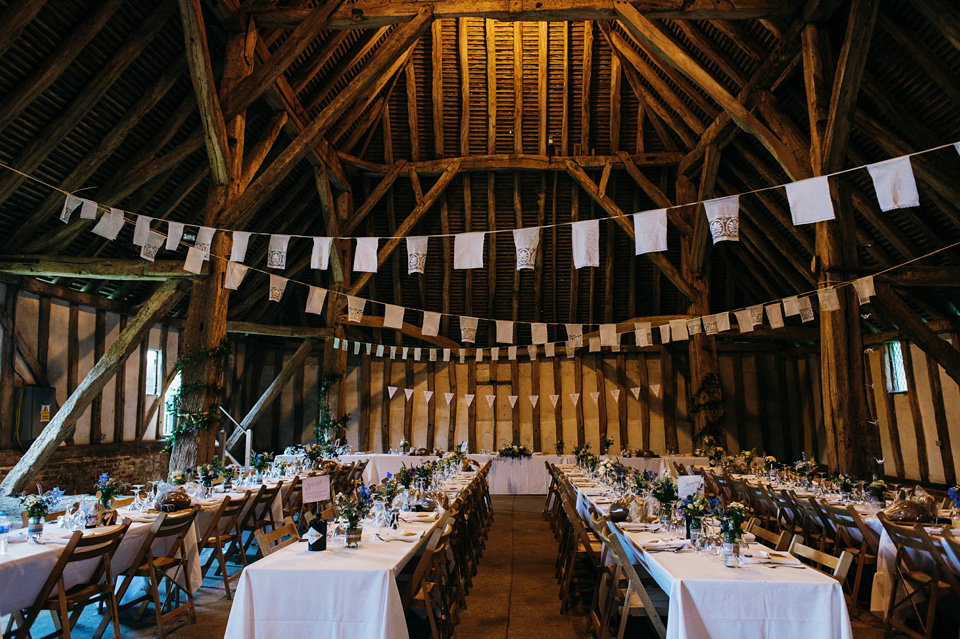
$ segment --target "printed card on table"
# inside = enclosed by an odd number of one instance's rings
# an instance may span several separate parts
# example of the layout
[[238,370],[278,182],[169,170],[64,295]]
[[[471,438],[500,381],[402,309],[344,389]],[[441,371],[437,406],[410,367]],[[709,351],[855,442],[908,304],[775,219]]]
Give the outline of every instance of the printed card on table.
[[331,500],[330,479],[330,475],[320,475],[322,476],[306,477],[302,479],[302,499],[304,503],[313,503],[323,501]]

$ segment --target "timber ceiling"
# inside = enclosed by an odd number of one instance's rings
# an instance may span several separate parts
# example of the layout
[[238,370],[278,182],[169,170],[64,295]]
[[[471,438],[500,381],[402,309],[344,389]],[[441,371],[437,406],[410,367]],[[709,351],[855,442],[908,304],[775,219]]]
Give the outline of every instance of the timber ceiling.
[[[676,202],[678,170],[699,184],[704,140],[725,116],[722,103],[632,35],[623,23],[613,17],[605,0],[606,13],[554,15],[567,21],[512,22],[473,16],[439,18],[370,93],[346,110],[327,131],[325,139],[342,166],[353,199],[341,196],[339,225],[353,236],[390,236],[417,205],[418,196],[408,168],[416,166],[419,188],[427,194],[442,170],[428,161],[488,155],[578,156],[590,181],[601,183],[604,160],[589,162],[583,155],[613,158],[606,194],[624,214]],[[177,2],[118,0],[0,0],[0,160],[52,185],[131,211],[192,224],[202,222],[210,178],[198,109],[188,69]],[[510,233],[489,236],[485,270],[470,272],[448,270],[453,254],[432,239],[424,277],[407,276],[404,243],[358,295],[382,302],[487,318],[592,324],[687,311],[687,299],[649,258],[633,256],[632,239],[612,221],[601,225],[601,268],[574,271],[571,264],[569,227],[543,233],[541,268],[517,273]],[[960,139],[960,11],[943,0],[930,1],[931,11],[881,2],[843,165],[856,166]],[[677,11],[649,14],[656,29],[732,96],[738,96],[777,137],[807,150],[810,136],[798,24],[808,12],[789,0],[741,0],[725,3],[643,0],[637,8]],[[287,113],[283,131],[262,166],[270,165],[297,132],[330,105],[423,3],[359,0],[341,5],[281,76],[247,110],[248,150]],[[462,168],[409,235],[511,228],[609,216],[567,170],[512,170],[507,159],[478,171]],[[707,260],[712,311],[736,308],[813,289],[814,228],[793,226],[782,189],[742,198],[742,243],[710,249]],[[949,148],[916,162],[921,207],[880,213],[866,171],[849,174],[860,267],[867,274],[960,240],[960,158]],[[3,254],[44,253],[107,258],[136,258],[129,224],[116,242],[105,242],[76,220],[66,227],[56,219],[63,197],[46,186],[0,169],[0,234]],[[219,77],[226,41],[248,15],[258,27],[258,66],[283,49],[316,2],[211,0],[203,4],[214,72]],[[314,179],[320,151],[297,164],[242,226],[246,231],[326,235],[325,211]],[[723,139],[713,196],[741,192],[790,181],[778,162],[754,136],[731,126]],[[252,273],[231,299],[230,319],[287,325],[316,325],[323,320],[303,313],[306,290],[291,284],[281,304],[265,304],[265,275]],[[55,285],[134,307],[149,294],[149,282],[46,278]],[[840,55],[850,3],[823,3],[822,45],[828,57]],[[955,319],[960,302],[953,289],[912,293],[911,302],[927,319]],[[330,275],[303,268],[310,242],[293,239],[286,277],[329,287]],[[408,162],[392,187],[361,220],[353,215],[395,162]],[[671,223],[668,263],[680,270],[680,231]],[[246,262],[262,269],[267,242],[252,239]],[[633,157],[646,183],[642,189],[616,156],[620,151]],[[957,264],[960,252],[950,250],[923,264]],[[435,15],[448,15],[463,2],[434,2]],[[389,343],[399,337],[375,332],[360,334]],[[443,334],[458,340],[457,322],[452,318]],[[866,319],[874,331],[888,327],[880,316]],[[706,15],[688,13],[715,4],[721,8]],[[493,341],[482,322],[478,344]],[[542,2],[561,11],[569,1]],[[690,207],[677,214],[692,225]]]

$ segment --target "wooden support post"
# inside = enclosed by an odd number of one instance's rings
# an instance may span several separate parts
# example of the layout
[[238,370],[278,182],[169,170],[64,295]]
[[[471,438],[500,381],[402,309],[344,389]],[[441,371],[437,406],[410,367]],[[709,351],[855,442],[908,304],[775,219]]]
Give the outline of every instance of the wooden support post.
[[[414,415],[413,411],[415,400],[415,392],[409,398],[405,398],[404,408],[403,437],[405,439],[413,445],[413,423]],[[405,374],[405,389],[414,389],[415,384],[412,355],[404,362]]]
[[553,392],[560,397],[554,407],[555,436],[558,441],[563,441],[564,433],[562,415],[563,398],[562,387],[562,377],[560,359],[554,356],[553,361]]
[[358,438],[358,449],[365,451],[370,449],[371,389],[371,357],[364,353],[361,356],[361,369],[358,384],[360,391],[360,414]]
[[[584,401],[583,394],[583,370],[581,357],[574,357],[574,372],[575,392],[579,398],[575,408],[576,421],[577,443],[578,447],[582,447],[586,442],[584,421],[583,408]],[[565,400],[562,396],[560,401]]]
[[431,394],[430,400],[426,400],[427,424],[427,435],[426,448],[431,451],[435,449],[436,435],[436,416],[439,398],[436,395],[436,363],[432,361],[427,361],[426,365],[427,373],[427,389]]
[[390,408],[391,400],[388,387],[392,385],[392,358],[387,357],[383,359],[383,369],[381,399],[381,452],[385,453],[390,450],[390,431],[391,417]]
[[468,446],[468,451],[474,453],[478,451],[477,446],[477,435],[476,431],[477,425],[476,415],[477,401],[476,395],[477,385],[477,364],[475,359],[471,359],[467,361],[467,393],[474,395],[474,400],[468,408],[467,424]]
[[171,280],[161,284],[119,336],[67,400],[29,449],[0,484],[0,495],[10,496],[23,490],[34,476],[44,465],[59,445],[74,431],[76,422],[89,405],[153,326],[157,320],[163,317],[185,292],[185,285]]

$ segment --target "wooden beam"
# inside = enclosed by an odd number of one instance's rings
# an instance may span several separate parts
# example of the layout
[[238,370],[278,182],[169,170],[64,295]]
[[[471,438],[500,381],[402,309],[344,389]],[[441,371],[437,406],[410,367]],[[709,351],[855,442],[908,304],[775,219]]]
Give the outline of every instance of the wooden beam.
[[288,119],[288,115],[284,112],[280,112],[272,117],[257,142],[252,149],[244,154],[242,170],[238,187],[239,191],[243,191],[250,183],[273,147]]
[[280,394],[283,388],[298,370],[312,350],[316,343],[313,339],[305,339],[295,353],[283,366],[276,377],[253,406],[227,440],[225,448],[228,451],[240,440],[244,432],[250,429],[265,411]]
[[153,262],[137,259],[113,259],[74,257],[61,257],[38,255],[0,255],[0,272],[35,277],[61,277],[95,279],[126,280],[198,279],[203,276],[183,270],[183,262],[179,260],[158,260]]
[[46,5],[46,0],[12,0],[0,16],[0,57],[4,54],[11,45],[15,42],[37,14]]
[[[529,154],[479,154],[407,163],[407,170],[416,171],[419,176],[440,175],[453,164],[459,164],[462,172],[545,171],[566,171],[566,162],[572,161],[587,169],[599,169],[610,163],[612,169],[620,169],[629,168],[625,165],[624,158],[628,159],[634,167],[668,167],[676,164],[682,158],[682,154],[675,152],[659,152],[641,153],[630,155],[622,152],[614,155],[573,155],[546,156]],[[365,174],[374,175],[384,175],[392,170],[393,162],[380,163],[364,160],[341,152],[337,155],[344,163],[359,169]]]
[[689,223],[680,215],[673,202],[651,181],[642,173],[637,165],[626,152],[620,151],[617,155],[630,176],[651,200],[661,208],[667,208],[668,219],[685,235],[691,235],[693,230]]
[[584,31],[583,40],[583,60],[581,70],[580,112],[581,120],[580,154],[590,155],[590,87],[592,76],[593,44],[593,21],[586,20],[583,27]]
[[345,221],[341,229],[341,233],[345,236],[349,236],[373,209],[386,193],[390,190],[397,178],[404,170],[407,165],[407,161],[402,159],[395,162],[393,166],[371,193],[366,198],[361,206],[355,210],[353,214],[349,219]]
[[707,147],[704,159],[701,177],[697,195],[698,203],[695,208],[694,217],[694,231],[691,241],[691,252],[689,266],[692,273],[703,274],[707,256],[711,245],[708,224],[702,202],[713,198],[721,152],[717,144],[712,144]]
[[61,443],[73,434],[77,421],[92,401],[119,369],[130,354],[140,343],[157,321],[164,316],[186,291],[186,282],[168,281],[159,285],[153,294],[92,369],[65,402],[43,431],[0,484],[0,494],[10,496],[25,489],[35,474],[41,469]]
[[[51,386],[46,371],[46,363],[40,359],[27,338],[19,328],[14,320],[13,309],[0,309],[0,324],[3,328],[5,336],[12,337],[13,345],[23,361],[35,384],[45,387]],[[98,317],[102,311],[98,311]]]
[[413,63],[409,63],[404,66],[405,72],[405,78],[407,105],[407,111],[411,150],[411,157],[414,162],[420,160],[420,147],[419,124],[417,109],[417,95],[416,72]]
[[436,19],[431,26],[431,88],[434,146],[435,157],[444,157],[443,74],[443,51],[442,24],[440,20]]

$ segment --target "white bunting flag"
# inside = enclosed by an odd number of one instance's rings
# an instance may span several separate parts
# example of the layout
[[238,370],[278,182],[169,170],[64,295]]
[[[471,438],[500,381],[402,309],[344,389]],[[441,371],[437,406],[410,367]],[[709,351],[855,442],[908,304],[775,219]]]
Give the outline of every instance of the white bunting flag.
[[281,276],[273,274],[270,274],[269,281],[269,288],[268,297],[271,302],[279,302],[281,299],[287,283],[287,279]]
[[527,349],[528,355],[531,361],[537,359],[538,349],[536,345],[528,345]]
[[798,297],[799,312],[801,319],[801,321],[805,323],[813,320],[815,316],[811,300],[809,296]]
[[590,337],[588,345],[588,352],[599,352],[601,349],[600,337]]
[[673,341],[680,341],[688,339],[688,334],[686,320],[681,319],[669,320],[671,339]]
[[862,305],[869,303],[871,297],[875,296],[874,276],[871,275],[857,279],[853,283],[855,289],[857,293],[859,304]]
[[492,347],[490,353],[491,357],[491,361],[499,361],[499,356],[500,350],[497,346],[493,348]]
[[599,266],[599,220],[588,220],[571,223],[573,260],[576,269],[590,266],[595,267]]
[[194,247],[203,252],[204,260],[208,260],[210,257],[210,249],[214,235],[217,229],[210,227],[200,226],[197,232]]
[[484,350],[479,348],[475,350],[475,357],[477,362],[482,362],[484,357]]
[[276,234],[270,236],[267,254],[267,268],[278,269],[285,269],[287,253],[290,235],[284,235]]
[[659,384],[653,384],[649,387],[654,397],[659,397],[660,395],[660,391],[661,385]]
[[470,233],[460,233],[455,235],[454,256],[454,269],[474,269],[483,268],[484,260],[484,250],[485,232],[472,232]]
[[507,348],[508,352],[508,360],[512,361],[517,359],[517,346],[511,346]]
[[466,394],[464,395],[467,407],[471,406],[475,396],[474,394]]
[[816,177],[786,184],[785,188],[794,226],[836,219],[827,176]]
[[371,355],[372,348],[372,344],[370,343],[366,343],[365,346],[365,352],[367,356]]
[[154,261],[164,242],[164,236],[157,232],[153,231],[149,231],[146,240],[141,248],[140,257],[149,261]]
[[60,220],[64,223],[68,223],[74,211],[83,205],[83,200],[70,194],[67,194],[64,201],[60,216]]
[[405,361],[408,357],[409,347],[403,346],[402,349],[402,353],[401,358]]
[[242,231],[233,231],[231,237],[232,237],[231,254],[230,260],[234,262],[244,262],[248,248],[251,233]]
[[598,404],[598,402],[600,394],[598,391],[590,391],[589,394],[592,400],[595,404]]
[[754,324],[751,312],[749,309],[740,310],[734,311],[734,315],[736,316],[739,332],[744,333],[754,331]]
[[502,320],[496,320],[496,341],[502,343],[510,343],[514,341],[513,337],[514,325],[512,321]]
[[556,408],[560,395],[556,394],[550,394],[549,398],[554,408],[555,406]]
[[432,362],[438,361],[437,360],[437,349],[429,349],[429,353],[428,360]]
[[575,407],[578,403],[580,398],[580,394],[578,393],[570,393],[569,396],[571,400]]
[[135,246],[144,246],[150,232],[150,224],[153,220],[153,218],[148,216],[138,215],[135,224],[132,242]]
[[565,354],[568,359],[574,357],[575,352],[577,345],[574,340],[567,340],[565,343]]
[[686,321],[686,326],[688,335],[691,336],[698,334],[702,332],[702,327],[701,318],[697,318]]
[[311,255],[311,269],[327,270],[329,264],[329,260],[331,252],[333,239],[332,237],[314,237]]
[[540,238],[540,227],[533,227],[513,230],[516,253],[517,270],[528,269],[533,269],[535,266]]
[[762,304],[758,304],[750,307],[748,309],[750,312],[752,322],[754,327],[763,325],[763,315],[764,313]]
[[379,357],[383,357],[385,348],[384,349],[384,345],[381,344],[377,346],[376,356]]
[[93,227],[92,232],[111,241],[115,240],[126,221],[122,210],[114,208],[110,208],[108,213],[102,215],[96,225]]
[[424,273],[428,244],[428,237],[423,236],[411,237],[406,238],[406,242],[408,266],[408,274]]
[[425,390],[421,392],[423,392],[424,398],[426,403],[430,403],[429,402],[435,392],[429,390]]
[[451,349],[447,348],[444,348],[442,352],[442,358],[444,362],[448,362],[450,361]]
[[420,361],[422,352],[422,349],[419,347],[415,347],[413,353],[414,357],[414,361]]
[[839,297],[836,288],[831,286],[818,289],[817,294],[821,312],[828,311],[836,311],[840,309]]
[[340,338],[335,337],[333,340],[333,349],[335,350],[339,350],[340,346]]
[[635,235],[635,254],[639,255],[654,252],[667,251],[667,209],[658,209],[634,214],[633,218]]
[[[306,304],[306,312],[318,315],[322,314],[322,311],[326,296],[327,290],[319,287],[309,286],[309,291]],[[382,346],[380,346],[380,351],[377,356],[382,356]]]
[[389,328],[399,329],[403,326],[404,307],[389,304],[385,304],[383,326]]
[[486,395],[485,398],[487,402],[489,407],[493,407],[494,402],[495,404],[496,396],[494,395]]
[[445,392],[444,394],[444,398],[447,405],[450,405],[451,401],[454,396],[454,393],[449,392]]
[[178,222],[168,221],[167,237],[165,246],[166,250],[177,250],[183,234],[184,224]]
[[534,408],[537,406],[539,399],[539,395],[531,395],[530,394],[529,399],[531,403]]
[[605,324],[600,324],[599,329],[600,346],[615,347],[618,345],[617,330],[617,325],[614,323],[609,323]]
[[183,269],[186,271],[197,274],[201,273],[205,259],[202,251],[194,247],[189,247],[187,253],[184,263]]
[[348,309],[348,321],[350,322],[359,323],[363,317],[366,299],[347,295]]
[[87,220],[95,220],[97,216],[98,205],[94,201],[83,199],[81,197],[82,203],[80,209],[80,219]]
[[641,387],[633,387],[629,389],[637,401],[638,399],[639,401],[640,390],[641,392]]
[[916,183],[909,156],[904,156],[866,166],[871,177],[881,210],[885,212],[895,209],[919,206],[919,197]]
[[397,347],[395,346],[390,346],[390,356],[389,354],[390,359],[396,359]]
[[388,395],[391,400],[398,389],[398,387],[392,386],[388,386]]
[[225,276],[225,288],[232,290],[237,290],[242,282],[248,270],[248,267],[242,264],[228,260],[226,267]]
[[531,340],[533,344],[545,344],[548,338],[547,325],[546,323],[531,323]]
[[669,323],[658,326],[660,334],[661,342],[663,344],[669,343],[671,340],[671,327]]
[[466,356],[466,352],[463,348],[458,351],[459,355],[459,362],[464,365]]
[[782,328],[784,325],[784,320],[782,315],[780,302],[774,302],[773,304],[769,304],[764,307],[769,323],[772,328]]
[[478,319],[473,317],[460,316],[459,320],[461,335],[461,341],[465,343],[471,343],[475,342],[476,338]]
[[739,241],[739,194],[725,198],[705,201],[703,205],[713,243],[714,244],[721,241]]
[[635,337],[637,345],[643,347],[652,345],[653,342],[652,337],[652,324],[649,322],[639,322],[634,324],[635,330]]
[[354,342],[354,355],[359,355],[360,353],[361,347],[361,343],[359,342]]
[[731,321],[729,312],[721,312],[714,315],[716,322],[717,331],[722,332],[731,330]]
[[353,272],[376,272],[378,265],[378,259],[377,255],[379,238],[373,237],[356,238],[356,248],[354,257]]
[[785,316],[790,316],[799,315],[800,311],[798,296],[790,296],[782,300],[784,313]]
[[583,345],[583,327],[579,324],[565,324],[566,332],[568,340],[574,342],[575,346],[579,347]]
[[545,353],[545,357],[550,358],[555,357],[555,343],[551,342],[545,344],[544,347]]
[[718,331],[717,324],[717,318],[713,315],[707,315],[702,318],[703,329],[705,334],[710,335],[716,335]]
[[518,399],[518,396],[512,395],[508,395],[508,400],[512,409],[513,408],[515,407]]
[[424,311],[421,329],[422,336],[437,336],[438,334],[441,317],[441,313]]
[[414,392],[414,389],[404,388],[405,399],[408,401],[410,400]]

